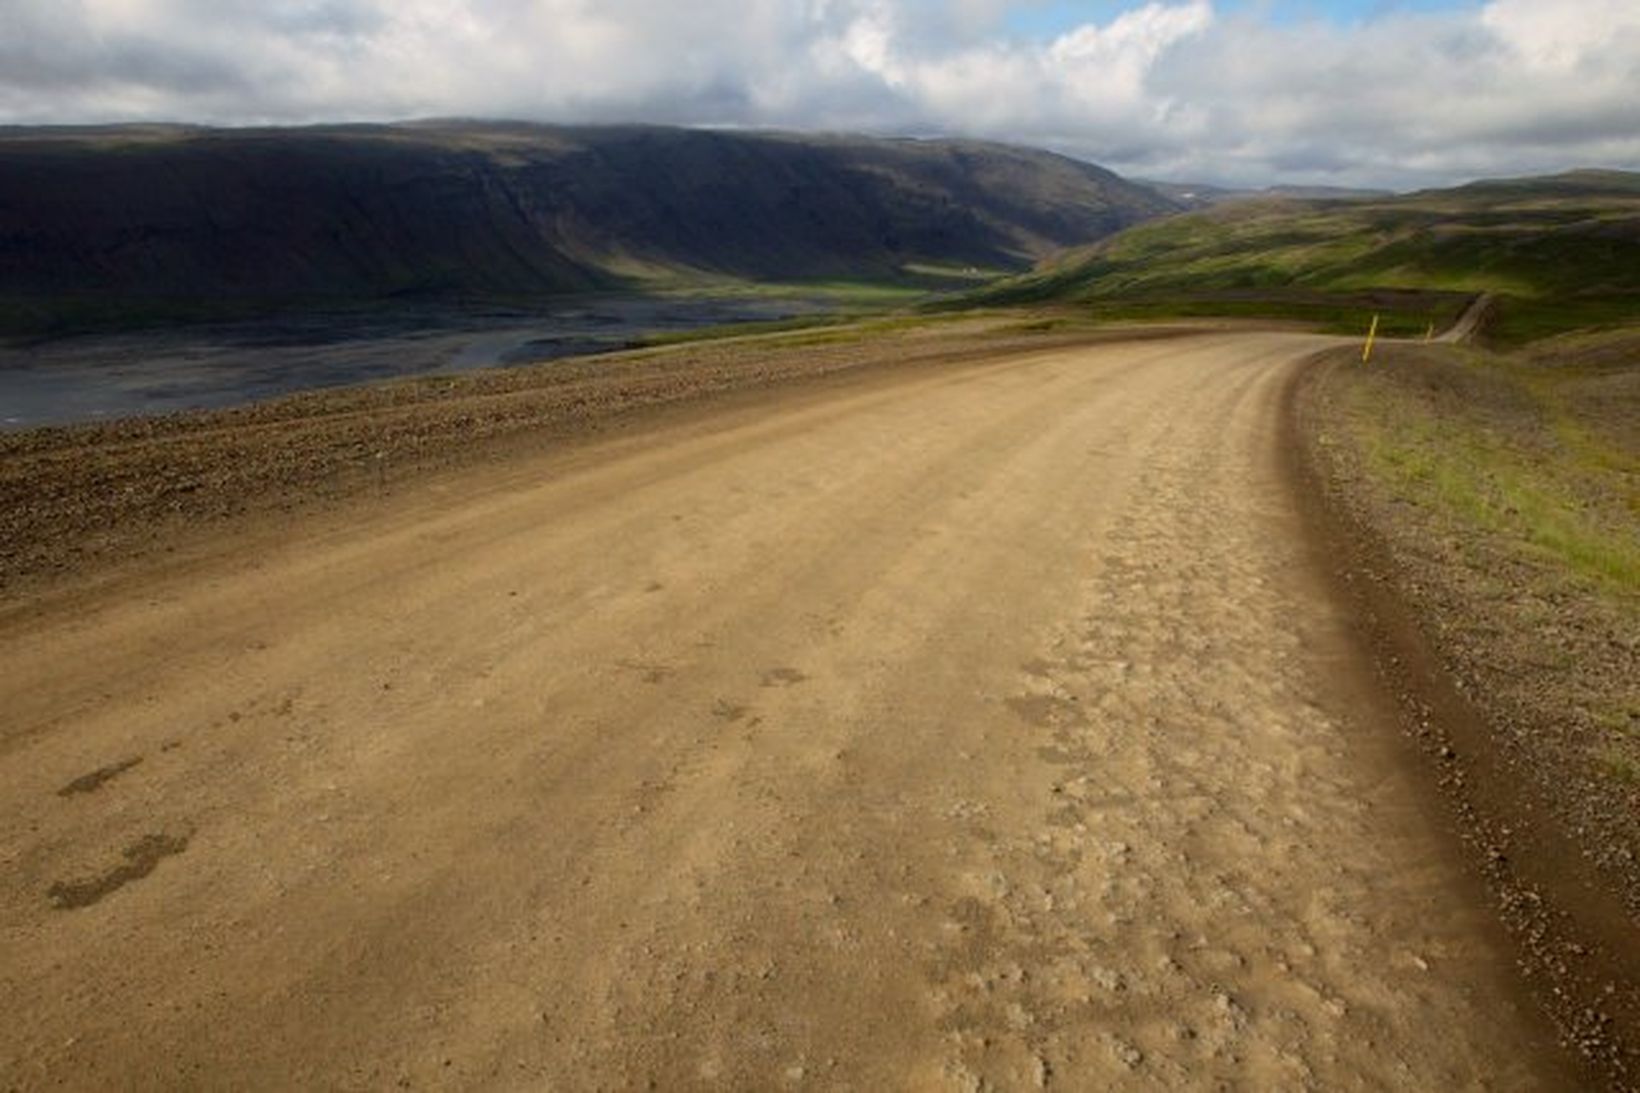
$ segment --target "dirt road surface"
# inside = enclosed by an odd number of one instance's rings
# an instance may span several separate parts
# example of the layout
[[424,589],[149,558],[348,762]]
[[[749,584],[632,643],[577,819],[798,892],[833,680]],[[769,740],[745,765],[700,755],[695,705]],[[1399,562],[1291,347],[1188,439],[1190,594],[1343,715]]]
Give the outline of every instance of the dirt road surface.
[[1281,454],[1280,398],[1318,339],[1298,334],[1219,334],[893,373],[745,401],[544,456],[466,469],[357,512],[245,537],[235,550],[130,580],[93,602],[17,615],[0,630],[0,995],[0,1084],[9,1087],[984,1088],[1547,1088],[1564,1083],[1476,895],[1401,766],[1393,722],[1303,527]]

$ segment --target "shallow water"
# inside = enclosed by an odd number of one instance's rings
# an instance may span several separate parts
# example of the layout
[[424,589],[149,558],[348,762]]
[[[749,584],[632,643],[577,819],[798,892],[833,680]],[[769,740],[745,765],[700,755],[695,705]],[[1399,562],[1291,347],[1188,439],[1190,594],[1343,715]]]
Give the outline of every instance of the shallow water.
[[263,321],[117,334],[75,336],[20,346],[0,346],[0,430],[241,405],[308,389],[532,362],[630,347],[649,334],[740,322],[776,319],[825,310],[823,300],[791,299],[609,297],[575,302],[549,311],[462,310],[408,311],[360,316],[317,314]]

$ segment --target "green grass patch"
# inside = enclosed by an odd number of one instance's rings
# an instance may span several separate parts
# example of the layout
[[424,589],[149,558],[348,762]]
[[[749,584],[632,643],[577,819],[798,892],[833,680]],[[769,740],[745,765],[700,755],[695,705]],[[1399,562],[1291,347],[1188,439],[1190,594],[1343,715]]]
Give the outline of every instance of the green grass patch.
[[715,325],[692,330],[661,332],[643,339],[643,347],[659,347],[735,339],[755,338],[772,346],[787,348],[814,345],[835,344],[904,332],[953,320],[953,316],[910,312],[862,317],[858,314],[820,314],[777,320]]
[[[1378,315],[1380,337],[1419,338],[1450,325],[1470,300],[1468,296],[1418,292],[1322,293],[1293,288],[1268,291],[1203,292],[1195,295],[1135,295],[1091,298],[1068,305],[1055,305],[1051,296],[1035,304],[1023,300],[1011,306],[1050,307],[1061,314],[1053,322],[1070,323],[1072,314],[1089,323],[1153,321],[1206,318],[1225,318],[1304,323],[1324,333],[1365,337],[1374,317]],[[932,305],[928,311],[958,310]]]
[[1504,297],[1499,300],[1496,313],[1486,329],[1489,340],[1502,347],[1518,347],[1575,331],[1616,329],[1640,320],[1640,292],[1632,293],[1538,298]]
[[973,280],[960,280],[941,274],[908,272],[900,276],[851,279],[844,278],[785,281],[752,281],[725,277],[682,275],[648,278],[636,283],[637,290],[675,297],[729,297],[755,299],[822,301],[839,309],[862,311],[883,310],[916,304],[956,288],[971,287]]
[[1598,762],[1608,776],[1629,786],[1640,786],[1640,764],[1616,747],[1608,747],[1599,754]]
[[1546,731],[1523,738],[1524,746],[1569,786],[1620,811],[1632,809],[1640,779],[1640,711],[1632,686],[1632,637],[1640,623],[1640,327],[1622,331],[1558,338],[1524,351],[1498,352],[1467,347],[1391,345],[1369,365],[1342,360],[1323,376],[1326,446],[1350,454],[1344,465],[1359,471],[1346,477],[1372,522],[1416,583],[1402,588],[1419,605],[1429,603],[1437,643],[1487,683],[1476,699],[1520,724],[1538,724]]
[[[1595,589],[1619,596],[1640,595],[1640,535],[1632,510],[1632,491],[1637,469],[1636,453],[1615,444],[1580,420],[1559,390],[1569,379],[1529,362],[1479,353],[1448,352],[1445,367],[1472,372],[1442,394],[1440,376],[1419,381],[1410,370],[1359,369],[1345,384],[1350,417],[1368,469],[1400,499],[1435,512],[1455,526],[1494,537],[1564,570]],[[1489,387],[1507,392],[1496,414],[1485,413],[1485,402],[1465,402]]]
[[1384,313],[1390,335],[1414,334],[1454,317],[1466,300],[1487,292],[1501,301],[1487,335],[1501,345],[1517,346],[1574,329],[1636,321],[1640,307],[1640,176],[1616,174],[1470,188],[1386,199],[1236,202],[1140,225],[1032,272],[988,286],[968,296],[974,303],[1002,305],[1080,304],[1107,313],[1161,316],[1247,316],[1312,321],[1335,331],[1354,325],[1346,314],[1374,295],[1390,298],[1367,310]]
[[644,347],[658,347],[739,338],[772,336],[795,331],[806,331],[840,324],[849,321],[846,317],[822,314],[771,320],[721,324],[685,330],[655,332],[646,336],[640,341]]

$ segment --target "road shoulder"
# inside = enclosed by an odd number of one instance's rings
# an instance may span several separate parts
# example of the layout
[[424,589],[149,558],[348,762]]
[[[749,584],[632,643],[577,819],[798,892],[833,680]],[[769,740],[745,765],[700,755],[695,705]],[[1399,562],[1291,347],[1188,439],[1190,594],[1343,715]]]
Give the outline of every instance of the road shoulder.
[[1484,879],[1484,893],[1513,942],[1522,979],[1554,1022],[1561,1040],[1579,1060],[1590,1083],[1630,1089],[1640,1073],[1640,952],[1634,948],[1635,918],[1625,903],[1623,876],[1595,862],[1589,829],[1569,817],[1570,795],[1544,783],[1543,757],[1533,753],[1559,740],[1533,732],[1532,718],[1548,719],[1550,706],[1508,708],[1484,682],[1485,669],[1517,661],[1526,619],[1505,603],[1478,601],[1456,556],[1431,547],[1431,526],[1408,512],[1408,502],[1377,489],[1342,418],[1340,382],[1358,362],[1354,353],[1343,350],[1318,358],[1289,389],[1284,422],[1287,456],[1309,524],[1326,551],[1333,580],[1352,607],[1375,657],[1383,685],[1398,701],[1411,777],[1424,788],[1438,822],[1455,829],[1472,874]]

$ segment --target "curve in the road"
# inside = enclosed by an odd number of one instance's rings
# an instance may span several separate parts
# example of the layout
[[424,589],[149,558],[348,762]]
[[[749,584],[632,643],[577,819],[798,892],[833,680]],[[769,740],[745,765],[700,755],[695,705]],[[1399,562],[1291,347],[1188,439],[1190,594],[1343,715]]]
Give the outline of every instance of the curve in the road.
[[72,617],[29,618],[0,633],[2,988],[10,1010],[0,1035],[6,1085],[661,1086],[928,1088],[1234,1085],[1250,1088],[1522,1088],[1559,1082],[1471,891],[1395,765],[1389,717],[1307,541],[1277,447],[1281,392],[1322,340],[1293,334],[1220,334],[1056,352],[932,373],[889,374],[692,419],[568,454],[471,470],[349,525],[294,531],[277,551],[213,561]]

